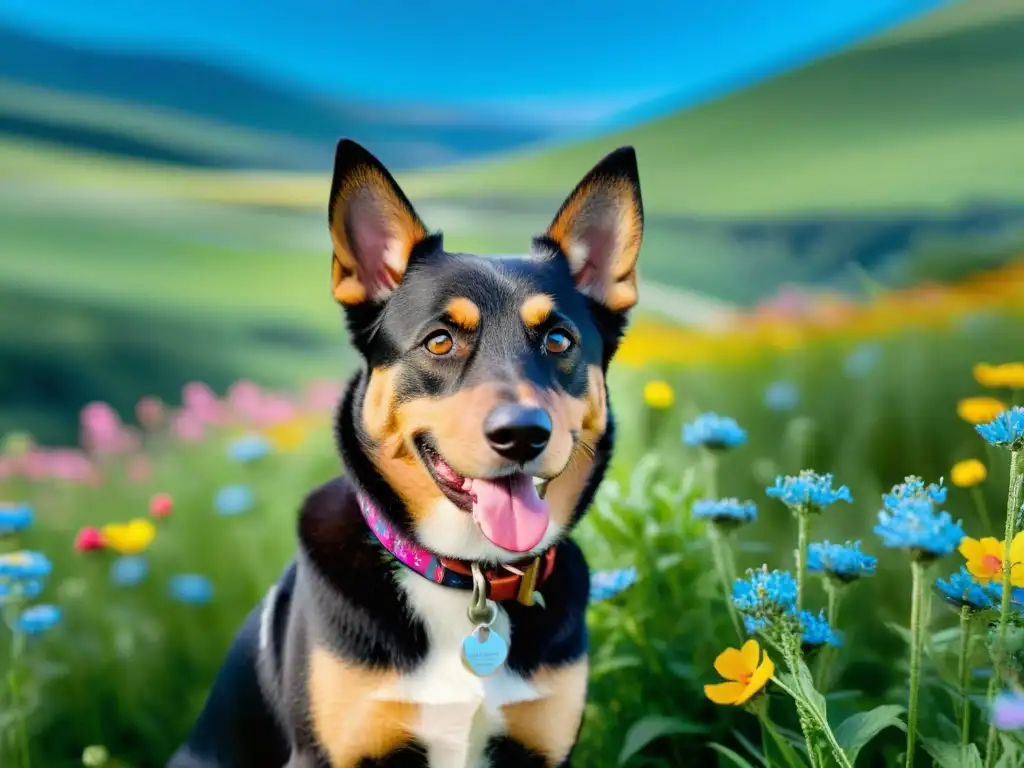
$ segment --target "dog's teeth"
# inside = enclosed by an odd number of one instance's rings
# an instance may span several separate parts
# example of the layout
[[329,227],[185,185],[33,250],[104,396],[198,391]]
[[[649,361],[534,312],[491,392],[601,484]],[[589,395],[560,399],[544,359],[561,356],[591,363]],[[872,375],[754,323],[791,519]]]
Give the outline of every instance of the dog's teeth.
[[533,484],[538,488],[542,487],[546,483],[546,479],[541,477],[535,476],[533,479]]

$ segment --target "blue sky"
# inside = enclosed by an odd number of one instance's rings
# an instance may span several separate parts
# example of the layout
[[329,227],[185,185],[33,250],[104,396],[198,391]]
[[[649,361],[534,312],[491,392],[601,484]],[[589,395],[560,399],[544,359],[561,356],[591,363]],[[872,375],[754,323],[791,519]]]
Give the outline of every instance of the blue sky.
[[832,51],[940,5],[944,0],[555,0],[422,0],[414,3],[395,0],[173,0],[0,0],[0,21],[49,36],[117,48],[175,51],[230,65],[279,82],[332,94],[378,101],[480,107],[547,115],[551,121],[602,123],[628,122],[706,99]]

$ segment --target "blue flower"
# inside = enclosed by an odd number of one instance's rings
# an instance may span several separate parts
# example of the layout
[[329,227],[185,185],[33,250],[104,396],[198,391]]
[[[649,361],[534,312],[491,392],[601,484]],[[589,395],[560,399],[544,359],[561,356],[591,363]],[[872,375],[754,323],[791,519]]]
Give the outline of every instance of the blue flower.
[[1002,413],[989,423],[975,426],[976,431],[991,445],[1017,451],[1024,448],[1024,407],[1016,406]]
[[774,411],[787,411],[792,410],[799,404],[800,394],[799,390],[794,384],[784,381],[776,381],[768,386],[764,393],[764,403],[767,408]]
[[254,503],[254,495],[252,490],[248,485],[237,484],[225,486],[218,490],[215,496],[214,503],[217,512],[222,515],[229,516],[243,513],[251,509]]
[[859,346],[849,353],[844,362],[844,371],[850,378],[865,378],[874,368],[881,356],[881,346],[875,342],[867,342]]
[[838,646],[842,644],[839,637],[830,625],[823,612],[816,616],[808,611],[804,610],[797,615],[801,628],[802,634],[801,639],[803,644],[807,646],[816,646],[826,645]]
[[724,449],[736,447],[745,443],[747,439],[747,433],[732,418],[720,416],[714,413],[706,413],[697,417],[694,421],[683,426],[683,441],[685,445],[693,447],[702,446],[711,449]]
[[944,599],[958,607],[966,607],[976,610],[983,610],[995,607],[995,603],[1001,600],[1001,593],[997,594],[997,589],[992,589],[998,585],[993,584],[983,587],[969,572],[965,567],[961,567],[959,572],[951,575],[947,580],[937,579],[936,586],[940,591]]
[[766,493],[769,497],[777,498],[796,512],[820,512],[825,508],[838,501],[852,502],[852,498],[846,485],[834,490],[832,474],[819,475],[812,470],[802,470],[798,476],[777,476],[774,486],[767,487]]
[[258,434],[250,434],[235,439],[228,446],[228,455],[231,460],[240,463],[252,462],[264,457],[271,452],[271,444],[266,438]]
[[130,587],[139,585],[147,577],[149,568],[147,559],[143,556],[133,555],[118,557],[111,565],[110,576],[112,581],[119,586]]
[[0,502],[0,536],[11,535],[27,528],[33,523],[33,511],[31,506],[25,503]]
[[61,621],[61,611],[55,606],[46,604],[31,607],[23,612],[18,619],[16,624],[17,630],[26,635],[38,635],[43,633],[55,626]]
[[895,485],[889,493],[883,495],[883,502],[884,506],[891,509],[896,507],[905,500],[923,500],[935,504],[944,504],[949,490],[940,483],[931,483],[926,486],[921,478],[916,476],[908,476],[903,483]]
[[874,528],[874,533],[881,537],[886,547],[911,551],[917,558],[927,560],[951,554],[959,545],[965,534],[959,522],[954,522],[948,512],[937,512],[933,502],[927,498],[908,498],[893,506],[888,505],[878,513],[879,522]]
[[844,582],[849,582],[865,576],[875,574],[877,559],[860,551],[860,541],[848,542],[844,545],[835,544],[825,541],[820,543],[809,544],[807,567],[809,573],[822,573]]
[[752,615],[756,618],[770,618],[782,615],[794,609],[797,595],[797,585],[792,575],[785,571],[774,570],[769,572],[766,565],[760,569],[747,571],[748,579],[737,579],[733,586],[732,601],[737,610],[742,613]]
[[169,591],[172,598],[180,602],[196,605],[206,604],[212,601],[214,592],[213,585],[207,577],[197,574],[180,574],[172,577],[169,583]]
[[32,551],[21,551],[7,554],[0,554],[0,577],[6,577],[12,579],[40,579],[49,575],[52,570],[52,565],[43,553]]
[[706,519],[722,526],[738,525],[755,521],[757,516],[756,506],[752,501],[740,502],[735,498],[727,498],[725,499],[704,499],[695,501],[692,506],[692,517],[699,519]]
[[637,582],[638,575],[635,567],[620,569],[595,571],[591,574],[590,587],[590,603],[596,603],[611,599]]
[[1024,729],[1024,693],[1013,691],[1008,691],[998,695],[993,703],[990,719],[995,728],[1005,731],[1012,731]]
[[43,585],[39,580],[32,579],[24,581],[0,581],[0,605],[17,600],[36,598],[41,592]]

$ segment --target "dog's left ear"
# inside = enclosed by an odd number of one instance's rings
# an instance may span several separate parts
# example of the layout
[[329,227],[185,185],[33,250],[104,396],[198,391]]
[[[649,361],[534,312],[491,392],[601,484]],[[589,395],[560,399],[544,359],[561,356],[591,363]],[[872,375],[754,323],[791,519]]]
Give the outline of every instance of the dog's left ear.
[[335,300],[348,307],[368,302],[383,301],[402,280],[414,248],[429,235],[407,198],[383,164],[362,146],[344,138],[337,145],[328,216],[333,248],[332,289]]
[[588,173],[562,205],[546,233],[547,238],[554,241],[568,260],[579,290],[617,314],[625,312],[637,302],[636,264],[641,245],[643,229],[643,210],[636,156],[633,148],[626,146],[616,150],[604,158]]

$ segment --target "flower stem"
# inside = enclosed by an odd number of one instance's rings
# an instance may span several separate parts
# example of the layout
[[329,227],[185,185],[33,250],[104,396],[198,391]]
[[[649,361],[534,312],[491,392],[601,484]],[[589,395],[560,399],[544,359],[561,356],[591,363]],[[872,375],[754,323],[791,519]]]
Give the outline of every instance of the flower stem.
[[797,510],[798,530],[798,542],[795,554],[797,567],[797,593],[796,608],[798,612],[803,608],[804,589],[807,578],[807,556],[810,521],[808,512],[804,510]]
[[966,605],[960,609],[960,640],[958,670],[959,690],[961,699],[960,703],[961,727],[961,759],[966,759],[965,751],[970,743],[970,727],[971,705],[970,701],[971,659],[973,647],[973,628],[970,610]]
[[762,749],[764,760],[765,768],[772,768],[772,762],[769,754],[768,743],[768,738],[771,725],[766,715],[761,715],[758,718],[760,724]]
[[[11,664],[7,674],[7,681],[11,697],[11,707],[16,713],[16,718],[18,729],[18,739],[20,743],[20,768],[30,768],[29,744],[21,693],[18,677],[19,663],[24,643],[24,635],[16,629],[15,620],[17,605],[17,601],[11,601],[9,610],[5,612],[5,619],[11,634]],[[11,740],[12,746],[15,740],[13,736]]]
[[[843,593],[843,588],[837,583],[830,579],[825,581],[825,588],[827,596],[827,616],[829,625],[835,630],[837,624],[839,606]],[[828,666],[831,660],[832,646],[826,644],[819,650],[815,679],[815,687],[820,693],[825,694],[829,684]]]
[[745,635],[737,611],[732,601],[732,586],[735,579],[731,553],[722,533],[717,525],[709,523],[707,527],[707,534],[714,564],[722,585],[724,599],[733,625],[739,639],[743,642]]
[[[1016,534],[1018,512],[1021,506],[1021,484],[1023,477],[1021,462],[1024,452],[1014,449],[1011,453],[1009,486],[1008,491],[1003,559],[1003,586],[1000,613],[995,637],[992,670],[987,698],[990,709],[1001,684],[1005,638],[1010,608],[1010,599],[1012,588],[1012,572],[1011,551],[1013,538]],[[986,747],[985,764],[986,768],[992,768],[995,764],[996,757],[997,735],[995,726],[990,722]]]
[[986,503],[984,499],[984,494],[979,486],[974,486],[971,490],[972,495],[982,523],[984,531],[989,532],[993,530],[990,517]]
[[905,767],[912,768],[914,763],[917,733],[918,700],[919,694],[922,650],[924,635],[923,617],[924,599],[924,566],[916,560],[911,563],[912,573],[911,641],[909,696],[907,723],[907,739]]

